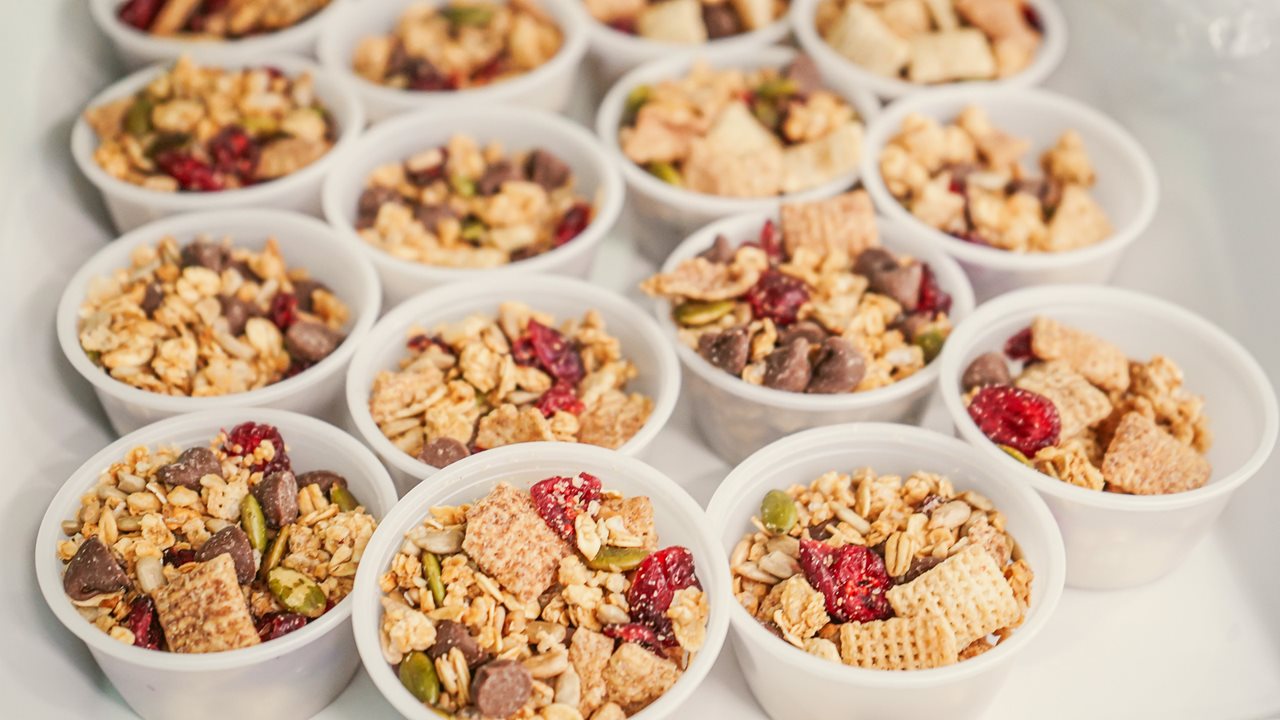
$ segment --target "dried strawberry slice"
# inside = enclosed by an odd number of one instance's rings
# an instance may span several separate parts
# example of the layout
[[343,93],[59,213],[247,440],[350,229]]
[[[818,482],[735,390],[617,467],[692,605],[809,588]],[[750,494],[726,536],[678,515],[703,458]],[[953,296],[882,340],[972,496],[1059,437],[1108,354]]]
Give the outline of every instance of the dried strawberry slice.
[[1011,336],[1004,344],[1003,351],[1006,357],[1014,361],[1027,361],[1034,358],[1034,353],[1032,347],[1032,337],[1031,328],[1027,327]]
[[563,538],[571,539],[575,536],[574,522],[579,513],[585,510],[590,503],[599,499],[601,488],[601,481],[596,477],[584,472],[573,478],[558,476],[548,478],[533,485],[530,490],[533,502],[538,513],[551,529]]
[[278,292],[272,299],[268,314],[270,319],[282,332],[286,330],[298,319],[298,299],[294,293]]
[[159,650],[162,631],[159,624],[154,602],[150,596],[143,596],[135,600],[125,620],[125,625],[134,634],[134,645],[145,649]]
[[834,548],[822,542],[811,540],[801,540],[799,558],[800,564],[809,583],[823,594],[828,613],[839,622],[865,622],[885,619],[894,615],[885,594],[892,584],[882,558],[872,550],[864,546],[850,545]]
[[775,264],[783,262],[785,258],[781,234],[773,220],[767,220],[761,230],[759,240],[760,246],[766,254],[771,264]]
[[209,165],[187,153],[175,150],[160,153],[155,159],[156,164],[163,172],[176,180],[181,189],[191,191],[218,191],[224,188],[222,180],[215,175],[213,169]]
[[209,140],[208,149],[214,169],[219,172],[237,177],[243,182],[248,183],[253,181],[261,152],[257,143],[241,126],[232,124],[225,127]]
[[558,380],[554,385],[540,396],[536,403],[536,407],[545,417],[550,418],[558,411],[564,411],[576,415],[580,414],[585,410],[585,406],[577,396],[575,389],[570,385]]
[[266,474],[278,471],[291,469],[291,462],[287,454],[284,441],[277,428],[271,425],[254,423],[250,421],[236,426],[228,433],[223,448],[227,454],[238,457],[252,454],[264,440],[271,440],[275,453],[272,461],[255,463],[251,469]]
[[803,281],[772,269],[764,272],[758,282],[747,291],[745,298],[752,308],[753,316],[758,319],[771,318],[775,324],[781,326],[789,325],[795,321],[800,308],[809,300],[809,294]]
[[940,288],[935,275],[927,263],[921,263],[923,271],[919,297],[916,312],[928,314],[949,312],[952,304],[952,297]]
[[631,623],[623,625],[616,624],[610,625],[605,625],[602,629],[603,634],[609,637],[618,639],[624,642],[636,643],[657,654],[662,655],[662,646],[654,630],[647,626],[637,623]]
[[568,339],[560,332],[531,319],[528,323],[526,331],[539,362],[545,370],[558,380],[574,386],[582,379],[585,373],[581,358],[576,349]]
[[154,21],[165,0],[129,0],[118,9],[117,16],[121,22],[140,30],[146,31]]
[[1041,395],[1024,389],[1007,385],[990,385],[982,388],[973,398],[968,408],[969,415],[987,437],[995,443],[1012,447],[1030,459],[1041,449],[1057,443],[1061,427],[1059,414],[1053,402]]
[[554,234],[554,246],[559,247],[567,243],[579,235],[589,225],[591,218],[591,206],[583,202],[577,202],[566,212],[557,225]]
[[282,612],[265,614],[257,624],[257,630],[261,641],[265,642],[281,637],[304,627],[309,621],[307,617],[298,613]]
[[670,619],[666,615],[676,591],[688,587],[702,588],[697,578],[693,556],[687,548],[680,546],[671,546],[647,556],[635,570],[627,597],[633,619],[654,630],[659,643],[664,647],[670,647],[676,643]]

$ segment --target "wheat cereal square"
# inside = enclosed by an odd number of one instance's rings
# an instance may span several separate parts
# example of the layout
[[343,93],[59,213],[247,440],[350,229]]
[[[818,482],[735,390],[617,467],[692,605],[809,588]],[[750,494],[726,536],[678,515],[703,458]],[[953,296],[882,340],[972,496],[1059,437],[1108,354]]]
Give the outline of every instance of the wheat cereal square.
[[1060,437],[1063,441],[1076,437],[1097,423],[1107,418],[1112,411],[1112,405],[1107,395],[1092,384],[1083,376],[1071,369],[1069,364],[1060,359],[1028,366],[1015,381],[1015,386],[1040,394],[1053,402],[1059,414],[1061,425]]
[[1192,447],[1179,441],[1142,413],[1130,412],[1123,417],[1117,427],[1102,463],[1102,475],[1111,488],[1130,494],[1148,495],[1188,491],[1206,485],[1211,475],[1211,467],[1207,460]]
[[783,204],[781,211],[781,226],[785,246],[789,255],[794,255],[798,249],[805,248],[822,256],[834,253],[841,253],[852,261],[865,249],[880,245],[872,204],[866,191],[857,190],[819,201]]
[[492,491],[468,511],[463,549],[482,571],[492,577],[522,602],[528,602],[536,598],[554,583],[560,560],[572,551],[569,545],[550,528],[537,512],[528,492],[517,489],[506,483],[498,483]]
[[886,596],[898,616],[910,617],[924,613],[936,613],[946,620],[953,629],[958,647],[963,647],[1015,622],[1021,614],[1012,590],[995,560],[985,548],[977,545],[970,545],[909,583],[896,586],[887,591]]
[[607,700],[621,706],[629,716],[642,710],[673,686],[681,674],[675,664],[634,643],[622,643],[609,659],[603,672]]
[[1038,316],[1033,319],[1031,327],[1031,345],[1034,356],[1045,361],[1061,359],[1090,382],[1105,391],[1122,391],[1128,388],[1130,380],[1128,357],[1118,347],[1087,332],[1065,326],[1051,318]]
[[928,612],[912,617],[899,617],[863,623],[851,622],[840,626],[839,640],[841,660],[848,665],[877,670],[914,670],[941,667],[958,661],[958,646],[953,629],[945,619],[936,613]]
[[568,655],[570,663],[579,677],[581,689],[581,700],[578,707],[584,715],[589,715],[605,701],[606,690],[603,675],[604,670],[614,650],[614,640],[598,632],[585,628],[579,628],[574,632],[569,648]]
[[154,593],[156,612],[170,651],[182,653],[210,653],[247,647],[259,644],[260,640],[244,595],[239,585],[233,560],[229,554],[222,554],[208,561],[195,565],[193,569],[178,576]]

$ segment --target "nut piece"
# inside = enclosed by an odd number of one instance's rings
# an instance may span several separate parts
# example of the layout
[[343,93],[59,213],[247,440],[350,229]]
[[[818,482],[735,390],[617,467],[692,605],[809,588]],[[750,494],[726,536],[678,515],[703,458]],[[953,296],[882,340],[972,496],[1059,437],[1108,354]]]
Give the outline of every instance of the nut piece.
[[230,555],[234,564],[238,581],[242,585],[247,584],[253,580],[256,570],[253,552],[248,535],[239,527],[232,524],[212,535],[196,552],[195,557],[196,562],[205,562],[224,554]]
[[476,671],[471,688],[475,706],[484,717],[502,718],[515,713],[523,707],[532,694],[532,678],[528,670],[519,662],[512,660],[495,660],[482,666]]
[[180,486],[198,490],[201,486],[199,481],[206,475],[222,476],[221,465],[213,451],[206,447],[193,447],[183,451],[174,462],[160,468],[157,472],[157,477],[161,482],[171,486]]
[[128,578],[105,544],[96,536],[83,542],[67,565],[63,580],[64,589],[69,597],[76,601],[86,600],[99,594],[115,592],[126,588],[129,584]]

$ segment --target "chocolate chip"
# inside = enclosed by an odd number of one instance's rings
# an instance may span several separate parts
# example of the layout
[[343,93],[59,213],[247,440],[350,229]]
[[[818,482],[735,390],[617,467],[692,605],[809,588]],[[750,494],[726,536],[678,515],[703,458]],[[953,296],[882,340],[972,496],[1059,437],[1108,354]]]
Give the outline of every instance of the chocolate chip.
[[941,563],[944,559],[931,556],[924,556],[913,559],[907,571],[902,577],[897,580],[898,584],[903,584],[911,582],[929,570]]
[[317,470],[307,472],[296,476],[296,482],[299,489],[307,485],[313,484],[318,485],[321,492],[327,496],[334,485],[346,487],[347,483],[346,479],[342,476],[334,472],[326,470]]
[[968,365],[962,375],[961,384],[964,391],[988,385],[1003,385],[1011,383],[1011,373],[1003,356],[996,352],[989,352],[978,356]]
[[899,263],[896,257],[888,251],[882,248],[868,248],[860,253],[853,267],[855,273],[870,278],[875,274],[897,268]]
[[462,623],[445,619],[436,624],[436,642],[426,651],[428,656],[435,659],[448,654],[451,649],[455,647],[460,650],[469,667],[474,667],[486,661],[489,657],[480,647],[477,641]]
[[229,333],[234,336],[238,336],[242,334],[248,319],[262,314],[259,309],[254,303],[242,300],[235,296],[220,296],[222,315],[227,321]]
[[254,271],[245,260],[232,259],[227,268],[234,269],[244,280],[256,283],[261,283],[264,279]]
[[795,338],[792,342],[771,352],[765,359],[765,370],[763,383],[766,387],[791,392],[803,392],[812,377],[812,368],[808,357],[810,345],[804,338]]
[[175,461],[158,469],[156,475],[160,482],[170,486],[180,486],[198,490],[201,486],[199,481],[206,475],[213,475],[222,478],[221,464],[214,452],[207,447],[193,447],[183,451]]
[[99,594],[114,592],[128,587],[128,579],[125,573],[108,548],[99,538],[93,537],[84,541],[68,563],[63,579],[64,591],[74,600],[85,600]]
[[887,270],[882,269],[868,275],[870,290],[877,293],[888,296],[898,302],[905,311],[913,311],[918,304],[923,276],[923,267],[917,263],[912,264]]
[[549,191],[556,189],[566,184],[570,178],[572,172],[568,165],[553,154],[543,150],[537,149],[530,153],[526,162],[525,171],[529,179]]
[[230,555],[235,566],[238,582],[243,585],[252,582],[256,572],[253,550],[247,535],[239,526],[229,525],[211,536],[195,553],[195,561],[205,562],[224,554]]
[[253,495],[258,499],[268,524],[275,529],[296,521],[299,513],[298,502],[298,485],[294,474],[286,469],[268,474],[252,488]]
[[356,224],[357,229],[365,229],[373,226],[382,205],[393,202],[402,202],[399,193],[391,188],[375,186],[364,189],[358,201]]
[[821,74],[814,60],[806,55],[798,55],[787,69],[785,75],[789,79],[793,81],[800,93],[809,94],[824,88]]
[[150,282],[146,286],[140,307],[149,318],[153,316],[154,312],[163,304],[164,296],[161,284],[157,282]]
[[904,316],[897,322],[896,326],[908,341],[913,341],[920,332],[932,325],[932,320],[924,315],[917,313],[913,313]]
[[841,337],[830,337],[823,341],[816,360],[813,365],[812,377],[806,389],[809,394],[834,394],[852,392],[866,375],[866,360],[853,344]]
[[528,701],[532,690],[532,678],[530,673],[520,662],[505,659],[492,661],[480,667],[475,673],[472,683],[472,697],[477,710],[485,717],[503,718],[516,712]]
[[319,362],[333,352],[343,340],[342,334],[332,330],[322,323],[310,321],[298,321],[289,326],[284,339],[285,348],[294,359],[309,363]]
[[838,518],[831,518],[809,528],[809,534],[811,539],[820,541],[828,538],[832,535],[830,529],[839,522]]
[[440,223],[447,219],[453,218],[457,216],[448,205],[439,204],[419,205],[414,209],[414,217],[429,232],[437,234]]
[[819,324],[813,321],[804,320],[792,324],[779,331],[777,345],[786,345],[797,338],[803,338],[814,346],[820,345],[830,334]]
[[230,260],[230,252],[228,248],[222,245],[200,240],[195,240],[181,249],[181,262],[183,267],[196,266],[203,267],[219,273],[226,268]]
[[314,311],[314,293],[318,290],[322,290],[329,291],[329,288],[324,284],[316,280],[307,278],[292,281],[294,291],[298,304],[297,306],[299,311],[310,313]]
[[476,183],[476,192],[482,196],[489,196],[499,193],[504,183],[523,179],[521,174],[510,161],[504,159],[488,165]]
[[443,468],[468,456],[470,452],[464,444],[452,438],[446,437],[441,437],[428,441],[417,455],[418,459],[427,464],[437,468]]
[[700,336],[698,340],[698,351],[701,356],[714,366],[734,375],[740,375],[748,361],[750,340],[747,327],[736,327],[719,333],[709,332]]
[[717,235],[711,245],[697,256],[717,264],[727,264],[731,263],[735,255],[735,250],[724,235]]
[[716,39],[742,33],[742,26],[738,16],[728,3],[713,4],[701,3],[702,17],[709,39]]

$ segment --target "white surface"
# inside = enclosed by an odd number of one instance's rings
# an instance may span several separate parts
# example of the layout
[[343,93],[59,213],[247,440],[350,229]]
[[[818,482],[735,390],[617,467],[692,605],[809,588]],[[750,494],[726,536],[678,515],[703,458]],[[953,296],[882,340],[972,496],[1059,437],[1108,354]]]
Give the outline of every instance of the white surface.
[[[0,375],[0,448],[11,469],[0,489],[0,537],[4,538],[0,668],[0,696],[13,717],[131,717],[79,641],[61,627],[39,598],[31,562],[37,522],[55,491],[78,465],[113,439],[89,388],[59,356],[52,326],[57,296],[75,268],[109,236],[104,210],[91,186],[77,175],[66,151],[73,116],[90,96],[117,77],[106,41],[97,34],[80,0],[0,3],[0,66],[6,109],[0,116],[0,241],[3,245]],[[1280,116],[1280,41],[1250,63],[1223,68],[1175,66],[1161,23],[1119,25],[1099,1],[1068,3],[1073,43],[1049,86],[1092,103],[1128,126],[1150,151],[1163,184],[1165,199],[1150,230],[1126,256],[1115,282],[1180,302],[1221,325],[1254,352],[1275,383],[1280,375],[1280,335],[1273,319],[1280,302],[1280,251],[1272,218],[1280,161],[1275,119]],[[995,719],[1131,718],[1252,720],[1280,717],[1280,573],[1275,573],[1274,526],[1280,506],[1279,461],[1273,458],[1257,480],[1242,489],[1210,535],[1177,571],[1148,587],[1115,593],[1068,591],[1037,643],[1021,659],[987,717]],[[701,447],[683,403],[650,459],[705,502],[728,469]],[[681,717],[762,719],[727,648],[698,694],[679,713]],[[394,718],[366,675],[359,674],[349,689],[320,718]],[[616,237],[603,250],[598,273],[614,288],[629,288],[650,269]],[[925,420],[930,428],[945,429],[946,416],[936,404]],[[580,119],[590,103],[579,101]]]

